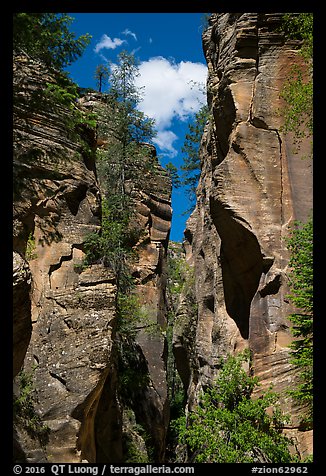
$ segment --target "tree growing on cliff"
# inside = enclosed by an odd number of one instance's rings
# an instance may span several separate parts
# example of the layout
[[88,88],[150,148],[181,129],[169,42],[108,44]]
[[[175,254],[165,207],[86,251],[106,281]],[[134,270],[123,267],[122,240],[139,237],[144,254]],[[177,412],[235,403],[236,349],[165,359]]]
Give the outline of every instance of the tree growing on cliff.
[[154,136],[154,121],[137,109],[141,97],[139,89],[135,85],[135,79],[138,75],[138,62],[134,56],[123,50],[118,56],[118,63],[111,63],[109,69],[109,92],[104,98],[105,103],[99,112],[99,135],[107,139],[107,147],[98,154],[102,184],[111,194],[113,189],[124,195],[126,194],[126,182],[132,178],[134,184],[138,178],[143,176],[146,169],[151,166],[148,144]]
[[90,233],[86,238],[84,242],[84,250],[86,254],[85,264],[89,265],[93,263],[101,263],[105,266],[111,269],[115,278],[118,293],[127,293],[132,285],[132,278],[129,270],[129,266],[134,254],[132,247],[137,241],[140,231],[137,226],[132,226],[130,222],[131,208],[121,201],[121,197],[114,194],[102,200],[102,220],[100,233]]
[[97,66],[94,75],[94,77],[96,81],[99,93],[100,92],[102,92],[102,89],[104,82],[108,80],[109,76],[109,71],[108,67],[102,64],[101,64]]
[[118,56],[118,62],[109,66],[109,90],[96,110],[98,118],[98,132],[106,147],[97,151],[97,166],[102,193],[102,225],[100,234],[94,233],[88,236],[85,242],[86,260],[88,264],[95,261],[100,261],[114,272],[117,284],[118,292],[126,292],[130,286],[131,277],[129,270],[129,264],[132,257],[132,247],[137,243],[141,230],[136,221],[133,209],[133,196],[135,188],[146,179],[146,173],[153,171],[154,165],[149,146],[145,141],[150,140],[153,136],[153,122],[137,109],[140,98],[140,92],[133,83],[138,73],[138,65],[134,55],[122,51]]
[[284,463],[292,461],[289,450],[290,441],[282,432],[286,418],[277,405],[277,395],[269,391],[258,398],[252,398],[253,391],[258,384],[257,379],[247,374],[243,368],[243,363],[249,360],[249,353],[245,352],[236,356],[229,356],[222,366],[219,374],[214,384],[204,392],[198,404],[188,416],[180,419],[178,423],[179,441],[187,444],[190,450],[192,461],[210,463],[246,463],[262,462],[271,463]]
[[180,177],[179,176],[177,167],[171,162],[170,162],[166,164],[165,168],[171,180],[173,188],[179,188],[181,185]]
[[154,120],[149,118],[137,108],[141,100],[141,89],[135,86],[135,80],[139,75],[138,65],[140,64],[134,55],[124,50],[118,56],[118,64],[111,63],[109,77],[109,95],[116,103],[117,108],[115,116],[115,122],[113,132],[115,137],[120,140],[122,146],[135,142],[139,142],[150,141],[154,136]]
[[56,69],[61,70],[75,61],[82,55],[91,38],[90,34],[86,34],[76,38],[75,34],[69,30],[69,26],[74,19],[65,13],[15,13],[13,16],[13,51],[18,53],[22,50],[34,58],[42,61],[48,66]]
[[199,149],[201,140],[208,117],[209,111],[207,105],[203,105],[195,115],[193,121],[188,124],[188,132],[186,135],[184,144],[182,148],[182,151],[184,155],[182,168],[183,174],[182,184],[186,187],[191,209],[194,207],[196,199],[196,190],[200,174],[201,167],[199,155]]
[[285,100],[286,105],[283,111],[284,117],[284,125],[283,129],[287,132],[293,132],[295,137],[299,142],[303,137],[312,136],[313,130],[313,13],[301,13],[299,14],[285,14],[283,18],[283,29],[287,37],[294,39],[298,39],[302,41],[300,52],[305,61],[305,66],[304,70],[298,66],[293,66],[281,93],[281,97]]
[[311,217],[306,224],[296,222],[291,232],[288,242],[288,247],[291,253],[291,257],[289,263],[290,268],[289,279],[290,293],[289,297],[298,310],[289,316],[293,324],[292,332],[296,339],[292,344],[292,361],[300,370],[300,375],[301,381],[297,388],[290,392],[301,404],[305,405],[308,411],[306,418],[302,422],[304,426],[309,428],[312,426],[313,410],[313,225]]
[[[297,389],[289,391],[296,400],[307,408],[307,415],[303,418],[302,425],[306,428],[312,428],[313,406],[313,222],[311,217],[306,223],[295,222],[290,234],[287,244],[291,254],[289,263],[290,269],[289,277],[290,299],[297,309],[290,317],[293,324],[292,333],[296,339],[292,344],[292,361],[300,370],[300,382]],[[292,69],[290,76],[284,86],[281,96],[286,101],[284,130],[293,132],[298,141],[305,137],[312,137],[313,131],[313,13],[301,13],[299,14],[285,14],[283,18],[283,28],[287,37],[302,40],[300,52],[305,61],[305,71],[297,67]]]

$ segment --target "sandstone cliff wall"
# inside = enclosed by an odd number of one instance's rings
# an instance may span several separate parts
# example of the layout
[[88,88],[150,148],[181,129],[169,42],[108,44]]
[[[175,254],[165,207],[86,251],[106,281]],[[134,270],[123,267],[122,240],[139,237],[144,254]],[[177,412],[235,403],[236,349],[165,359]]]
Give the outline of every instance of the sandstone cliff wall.
[[[116,333],[116,282],[110,270],[97,263],[85,269],[81,267],[84,256],[83,243],[88,232],[101,230],[101,200],[95,166],[96,132],[86,126],[68,127],[72,111],[45,99],[46,82],[55,83],[55,77],[40,64],[23,55],[14,60],[14,173],[15,181],[14,218],[14,376],[22,369],[24,375],[32,375],[33,389],[33,410],[44,431],[42,437],[36,427],[33,435],[18,420],[15,424],[15,459],[33,462],[121,462],[127,459],[129,441],[147,456],[144,440],[135,430],[137,424],[141,424],[150,437],[156,460],[161,461],[164,456],[168,411],[165,369],[166,363],[165,340],[163,332],[165,323],[165,262],[171,218],[171,181],[157,163],[153,177],[147,177],[143,189],[138,191],[136,202],[137,216],[143,227],[142,241],[138,243],[137,290],[144,308],[150,311],[150,318],[160,331],[154,335],[140,329],[136,342],[132,342],[133,364],[147,375],[146,384],[131,399],[127,406],[121,395],[122,378],[119,367],[118,351],[121,340]],[[15,381],[15,395],[20,398],[19,377]]]
[[312,209],[312,159],[299,159],[308,149],[308,144],[302,143],[301,154],[294,154],[293,137],[281,131],[282,121],[280,92],[293,64],[303,65],[294,43],[286,42],[279,30],[281,14],[227,13],[212,15],[210,27],[203,34],[203,45],[208,67],[208,100],[212,116],[205,129],[200,150],[202,169],[197,194],[197,205],[187,224],[185,235],[186,260],[195,267],[195,293],[198,306],[197,321],[192,327],[192,342],[182,348],[183,336],[175,332],[174,338],[178,368],[183,372],[187,361],[192,358],[191,374],[188,378],[188,405],[190,409],[199,391],[217,375],[220,357],[249,347],[253,354],[253,373],[259,377],[261,393],[272,384],[275,391],[280,393],[284,410],[293,415],[288,432],[295,436],[297,449],[304,455],[311,453],[311,432],[297,431],[302,410],[285,393],[296,383],[296,371],[289,362],[289,345],[292,340],[288,316],[292,310],[286,296],[288,292],[287,279],[288,253],[285,242],[289,225],[296,219],[305,220]]
[[[171,219],[171,184],[166,174],[156,162],[154,148],[148,147],[155,164],[155,173],[147,175],[134,194],[136,219],[144,231],[137,244],[138,256],[132,270],[139,299],[147,321],[139,322],[135,340],[117,333],[115,277],[101,263],[82,269],[84,237],[91,231],[101,231],[101,199],[95,164],[95,149],[106,142],[87,126],[71,127],[70,110],[45,99],[46,82],[55,83],[55,78],[42,64],[22,55],[14,60],[14,356],[15,396],[20,397],[18,372],[33,376],[33,410],[44,431],[32,436],[19,421],[15,422],[15,460],[34,462],[103,462],[122,463],[133,457],[145,462],[149,455],[145,440],[149,441],[155,462],[164,462],[169,412],[167,377],[166,312],[166,261]],[[289,360],[292,337],[288,316],[292,310],[287,298],[288,253],[285,242],[290,224],[296,219],[305,220],[312,207],[312,162],[299,157],[307,152],[310,144],[302,143],[300,155],[295,154],[291,135],[282,132],[282,123],[280,91],[293,64],[303,65],[295,43],[286,42],[279,29],[281,14],[228,13],[213,15],[203,37],[203,45],[208,67],[208,100],[212,118],[205,128],[200,151],[202,167],[195,210],[187,222],[184,245],[187,261],[194,270],[194,283],[182,295],[174,326],[173,345],[177,368],[187,394],[187,407],[191,409],[199,394],[219,372],[220,358],[249,347],[253,356],[253,372],[260,380],[260,393],[271,386],[280,394],[283,409],[292,416],[287,432],[295,438],[295,448],[303,457],[312,452],[312,434],[298,427],[303,411],[289,397],[286,391],[295,385],[297,374]],[[92,110],[101,100],[101,95],[89,94],[80,101],[81,110]],[[140,376],[130,387],[129,367]]]

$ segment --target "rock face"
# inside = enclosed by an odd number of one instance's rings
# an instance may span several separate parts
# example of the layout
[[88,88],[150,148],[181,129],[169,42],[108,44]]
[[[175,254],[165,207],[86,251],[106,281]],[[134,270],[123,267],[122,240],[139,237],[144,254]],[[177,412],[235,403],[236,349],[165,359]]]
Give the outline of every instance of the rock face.
[[[136,245],[137,257],[132,267],[135,289],[144,319],[136,323],[134,336],[123,334],[119,328],[117,309],[117,285],[113,274],[100,263],[82,268],[85,236],[90,232],[101,230],[101,199],[95,164],[95,147],[105,147],[106,138],[98,137],[93,128],[72,122],[72,111],[52,95],[46,83],[56,84],[55,76],[39,63],[23,55],[14,60],[14,317],[14,392],[17,398],[29,392],[33,403],[26,414],[16,416],[14,432],[15,461],[64,463],[69,462],[112,463],[164,461],[169,412],[167,379],[166,310],[167,252],[171,219],[171,183],[165,171],[158,165],[154,148],[147,146],[155,166],[134,189],[135,219],[143,231]],[[285,41],[279,29],[281,14],[228,13],[213,15],[202,39],[208,67],[208,100],[212,116],[205,129],[200,150],[202,169],[197,194],[197,205],[187,224],[184,245],[190,281],[183,289],[174,325],[173,347],[177,368],[187,395],[187,405],[190,410],[201,392],[218,373],[220,358],[249,347],[253,356],[253,372],[260,380],[258,396],[272,385],[280,395],[283,409],[292,416],[287,432],[294,438],[296,450],[304,457],[312,452],[312,435],[298,426],[303,412],[289,397],[287,391],[295,385],[298,373],[290,363],[290,345],[292,337],[288,315],[293,311],[288,300],[287,270],[289,258],[285,240],[288,235],[288,226],[296,219],[305,221],[312,207],[312,164],[309,159],[301,160],[295,155],[292,135],[282,132],[281,89],[293,64],[304,65],[293,44]],[[101,102],[101,94],[88,94],[76,106],[82,111],[91,110]],[[302,142],[301,152],[304,156],[310,144]],[[25,382],[33,382],[33,391]]]
[[[186,224],[185,243],[188,261],[195,267],[195,293],[198,306],[197,321],[192,328],[193,341],[181,350],[182,334],[173,336],[178,348],[176,354],[177,365],[184,374],[185,359],[178,359],[178,355],[189,355],[189,349],[194,349],[193,363],[187,386],[189,408],[200,390],[215,377],[218,371],[218,358],[229,353],[236,353],[248,346],[253,352],[253,373],[258,376],[262,393],[272,384],[275,391],[281,394],[283,409],[292,415],[289,432],[295,436],[297,449],[304,455],[311,453],[311,432],[297,431],[301,409],[290,400],[286,393],[296,381],[296,371],[289,362],[289,345],[292,339],[287,316],[293,311],[287,300],[287,267],[289,258],[285,240],[288,235],[288,227],[295,219],[306,220],[312,207],[312,163],[310,159],[301,160],[293,151],[293,138],[281,131],[282,121],[280,91],[293,64],[302,65],[302,59],[295,49],[293,43],[285,42],[279,29],[281,14],[228,13],[212,15],[211,25],[204,33],[203,44],[208,66],[208,99],[213,118],[205,129],[200,150],[202,169],[197,195],[197,206]],[[301,151],[307,146],[304,142]]]
[[[109,270],[100,264],[95,264],[85,269],[81,267],[84,256],[83,243],[87,233],[100,230],[101,216],[101,202],[95,167],[96,136],[93,130],[85,126],[71,126],[71,110],[47,100],[44,95],[47,82],[55,84],[55,79],[41,64],[22,55],[14,60],[14,163],[15,185],[14,216],[14,285],[15,293],[14,338],[15,376],[22,368],[24,375],[32,375],[34,412],[42,421],[47,437],[41,437],[35,430],[33,435],[18,423],[15,429],[16,439],[15,446],[17,459],[32,462],[123,462],[127,459],[126,439],[132,432],[130,418],[136,418],[132,425],[142,424],[151,437],[157,461],[161,461],[164,455],[164,445],[168,414],[165,368],[165,340],[161,332],[154,336],[141,331],[133,345],[135,365],[143,368],[147,378],[141,401],[131,401],[128,407],[121,396],[122,390],[118,353],[121,342],[117,336],[116,303],[116,285],[114,277]],[[165,263],[171,216],[170,196],[171,184],[165,172],[157,165],[157,173],[146,182],[146,189],[140,191],[137,212],[144,225],[144,231],[138,259],[137,290],[144,306],[151,310],[150,319],[164,329],[165,318]],[[16,382],[16,395],[23,391]],[[127,418],[128,411],[137,415]]]
[[[127,347],[133,347],[133,352],[127,351],[131,359],[125,362],[125,367],[132,366],[139,366],[139,374],[133,377],[140,380],[146,374],[149,378],[149,385],[136,390],[132,403],[128,400],[128,411],[144,429],[151,439],[156,461],[163,461],[165,452],[165,440],[169,419],[168,392],[166,377],[166,365],[167,355],[165,333],[167,322],[167,306],[165,293],[167,277],[166,265],[167,261],[167,252],[172,215],[171,202],[171,181],[167,174],[158,163],[155,148],[148,144],[141,144],[146,150],[147,156],[152,165],[140,175],[138,170],[129,174],[132,178],[126,178],[126,188],[130,189],[135,211],[132,221],[142,231],[139,240],[135,246],[137,257],[132,266],[132,273],[135,284],[135,290],[144,318],[137,326],[137,334],[134,343],[126,342]],[[106,145],[112,140],[107,133],[109,122],[102,122],[113,114],[108,113],[108,106],[101,94],[91,93],[81,99],[81,104],[98,115],[98,132],[97,143],[102,150],[106,150]],[[137,446],[137,442],[133,440],[133,444]],[[124,373],[125,368],[119,370]]]
[[31,317],[31,304],[30,299],[31,277],[30,271],[27,262],[16,252],[14,252],[13,259],[13,308],[14,312],[13,319],[13,329],[14,333],[13,338],[13,375],[15,378],[22,366],[30,339],[32,330]]

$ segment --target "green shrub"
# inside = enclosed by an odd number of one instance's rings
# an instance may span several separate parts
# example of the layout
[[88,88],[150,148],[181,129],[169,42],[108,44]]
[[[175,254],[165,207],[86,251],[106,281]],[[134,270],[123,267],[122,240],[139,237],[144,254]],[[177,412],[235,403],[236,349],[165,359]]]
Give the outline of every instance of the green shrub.
[[309,414],[303,419],[302,425],[311,429],[313,416],[313,223],[311,218],[307,223],[295,222],[290,234],[287,245],[291,253],[289,264],[290,268],[289,277],[290,295],[288,296],[297,309],[289,318],[293,324],[292,333],[296,338],[291,345],[292,351],[292,363],[300,369],[300,377],[301,381],[296,389],[290,391],[290,394],[300,403],[306,406]]
[[41,444],[45,444],[48,439],[48,435],[50,430],[48,426],[44,424],[40,415],[35,411],[35,400],[36,402],[35,390],[33,382],[33,373],[26,373],[22,371],[18,374],[19,390],[19,395],[15,398],[13,403],[14,421],[23,427],[32,438],[37,438]]
[[183,257],[168,257],[168,284],[169,292],[176,295],[181,293],[181,291],[187,293],[194,284],[194,268],[187,263]]
[[130,223],[131,212],[129,207],[122,201],[127,199],[118,195],[114,195],[102,200],[102,224],[100,233],[92,233],[87,236],[84,242],[84,250],[86,255],[84,264],[89,265],[99,262],[111,269],[116,279],[118,291],[124,293],[131,289],[133,282],[130,270],[130,264],[136,256],[135,250],[132,248],[138,240],[142,230],[136,226],[132,226]]
[[277,404],[277,395],[269,391],[256,400],[251,398],[252,392],[258,384],[257,379],[247,374],[243,368],[243,363],[248,360],[249,354],[245,352],[235,357],[230,355],[222,366],[219,374],[213,385],[204,392],[198,404],[187,417],[181,417],[176,424],[180,443],[187,444],[191,453],[192,460],[196,462],[232,463],[251,462],[285,463],[291,461],[289,449],[290,440],[282,434],[282,429],[287,418],[281,412]]
[[28,237],[27,244],[26,243],[25,257],[27,261],[32,260],[37,258],[36,247],[35,239],[32,232],[31,232]]
[[299,14],[284,14],[283,19],[282,28],[288,38],[297,39],[302,41],[300,52],[305,61],[305,66],[302,68],[297,65],[293,66],[281,92],[280,96],[285,100],[285,106],[282,111],[284,118],[284,124],[281,130],[294,133],[294,137],[298,145],[304,137],[312,137],[313,131],[313,13],[301,13]]

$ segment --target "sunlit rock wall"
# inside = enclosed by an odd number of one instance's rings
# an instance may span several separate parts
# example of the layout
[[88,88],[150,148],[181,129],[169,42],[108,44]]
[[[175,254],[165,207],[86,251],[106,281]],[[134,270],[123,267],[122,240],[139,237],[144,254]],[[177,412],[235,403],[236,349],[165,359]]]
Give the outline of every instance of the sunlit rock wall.
[[[44,429],[43,437],[38,430],[32,436],[19,421],[15,423],[15,456],[17,460],[33,462],[123,462],[126,457],[123,436],[126,429],[124,406],[120,397],[121,379],[119,372],[117,349],[119,342],[116,331],[116,284],[113,274],[100,263],[86,268],[81,266],[85,255],[83,245],[86,235],[101,229],[101,198],[95,170],[95,151],[98,143],[95,131],[85,126],[69,127],[70,110],[58,104],[49,103],[45,98],[46,82],[55,82],[55,78],[42,64],[22,55],[14,60],[14,253],[14,372],[32,376],[33,388],[33,407],[38,419],[39,430]],[[151,436],[158,461],[164,457],[168,412],[165,366],[165,261],[171,218],[171,181],[156,160],[156,173],[145,178],[146,189],[138,191],[138,198],[135,202],[137,220],[142,222],[143,232],[134,274],[143,306],[150,310],[150,318],[160,331],[154,336],[143,329],[138,331],[138,341],[133,345],[134,360],[141,363],[148,375],[148,382],[141,401],[131,402],[138,422],[142,424]],[[19,376],[15,381],[14,392],[19,398]]]
[[295,152],[293,137],[282,132],[282,103],[280,93],[293,65],[305,66],[294,42],[285,41],[280,28],[281,14],[245,13],[212,14],[209,27],[203,34],[203,45],[208,67],[208,102],[211,109],[211,119],[204,132],[200,152],[202,168],[197,194],[197,206],[186,224],[185,243],[188,261],[194,266],[196,279],[195,289],[198,306],[197,322],[193,329],[195,354],[188,389],[188,402],[190,408],[198,392],[217,375],[220,357],[249,347],[253,354],[253,373],[259,377],[261,393],[272,384],[275,391],[280,393],[283,409],[292,416],[288,431],[295,436],[297,448],[303,455],[311,453],[311,432],[297,431],[302,410],[285,393],[295,385],[297,373],[289,361],[289,346],[292,340],[288,316],[292,310],[288,300],[287,272],[289,256],[285,241],[288,234],[288,227],[295,219],[306,220],[312,208],[312,160],[299,158],[309,154],[309,140],[303,141],[299,153]]

